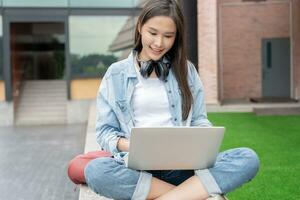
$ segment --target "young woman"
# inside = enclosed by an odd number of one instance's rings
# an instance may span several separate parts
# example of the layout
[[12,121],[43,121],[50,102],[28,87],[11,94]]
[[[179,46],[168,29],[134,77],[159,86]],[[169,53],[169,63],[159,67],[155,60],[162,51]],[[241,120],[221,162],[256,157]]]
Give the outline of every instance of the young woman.
[[135,48],[127,59],[118,62],[111,65],[102,80],[97,99],[97,118],[96,127],[97,141],[104,150],[109,152],[114,156],[94,159],[87,164],[84,173],[87,185],[94,191],[109,198],[142,200],[146,199],[171,200],[184,200],[225,199],[224,195],[252,179],[258,171],[259,161],[255,152],[247,148],[240,148],[228,150],[219,154],[215,164],[211,169],[197,170],[138,171],[125,167],[123,159],[129,149],[129,140],[132,127],[171,126],[180,126],[184,125],[197,126],[212,126],[207,117],[204,102],[203,88],[197,72],[193,64],[187,61],[183,16],[180,8],[175,0],[150,0],[144,7],[138,19],[135,34]]

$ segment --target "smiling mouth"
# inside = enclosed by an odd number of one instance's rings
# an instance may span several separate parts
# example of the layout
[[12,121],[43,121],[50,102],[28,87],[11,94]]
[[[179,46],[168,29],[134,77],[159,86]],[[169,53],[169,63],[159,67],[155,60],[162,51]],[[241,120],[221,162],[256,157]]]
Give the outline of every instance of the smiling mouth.
[[158,55],[162,53],[164,51],[162,50],[156,50],[150,47],[150,48],[154,54]]

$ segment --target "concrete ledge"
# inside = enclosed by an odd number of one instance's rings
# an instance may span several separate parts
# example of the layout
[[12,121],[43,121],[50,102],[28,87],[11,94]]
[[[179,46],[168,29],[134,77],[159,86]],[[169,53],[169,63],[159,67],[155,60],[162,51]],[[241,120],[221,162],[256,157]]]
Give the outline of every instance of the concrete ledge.
[[68,124],[81,123],[86,123],[88,119],[89,115],[89,110],[92,100],[72,100],[67,102],[67,122]]
[[[100,150],[100,148],[96,141],[95,127],[96,117],[96,101],[92,101],[90,106],[88,120],[86,136],[85,147],[84,151],[85,153],[91,151]],[[102,196],[98,195],[87,187],[86,185],[80,185],[79,198],[79,200],[109,200],[109,199]]]
[[284,107],[262,108],[254,108],[254,111],[256,115],[300,115],[300,104],[299,107]]
[[231,103],[221,104],[223,105],[213,104],[206,104],[207,112],[254,112],[261,109],[271,110],[274,109],[279,108],[283,110],[285,109],[287,110],[291,110],[295,108],[299,108],[300,107],[300,103],[299,102],[289,103],[256,103],[246,102],[248,103],[242,102],[229,102]]

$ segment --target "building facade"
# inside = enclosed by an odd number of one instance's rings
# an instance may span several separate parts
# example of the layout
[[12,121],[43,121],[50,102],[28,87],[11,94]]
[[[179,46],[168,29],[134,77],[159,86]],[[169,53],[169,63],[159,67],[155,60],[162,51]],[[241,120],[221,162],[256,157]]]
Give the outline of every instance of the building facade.
[[211,1],[198,1],[198,20],[199,72],[204,84],[206,95],[206,102],[212,104],[217,104],[232,100],[259,101],[267,100],[284,102],[287,101],[297,101],[300,97],[300,29],[300,0],[213,0]]
[[[29,118],[24,113],[31,113],[27,108],[36,106],[27,102],[44,101],[46,105],[62,105],[65,115],[64,123],[71,123],[84,122],[90,100],[95,98],[101,78],[110,64],[127,56],[133,46],[134,29],[138,14],[145,0],[51,0],[32,0],[28,1],[16,0],[0,0],[0,125],[7,125],[16,124],[17,118]],[[269,99],[276,101],[294,101],[300,98],[300,0],[180,0],[187,23],[187,35],[189,58],[195,65],[203,82],[206,96],[206,104],[221,104],[231,100],[258,101]],[[49,87],[62,87],[66,90],[51,94]],[[54,108],[41,107],[35,112],[40,113],[53,111]],[[63,93],[61,97],[65,102],[55,102],[54,96],[58,96]],[[27,88],[38,88],[33,92]],[[59,80],[53,86],[49,83]],[[45,92],[38,94],[38,89]],[[35,118],[42,118],[38,114]]]

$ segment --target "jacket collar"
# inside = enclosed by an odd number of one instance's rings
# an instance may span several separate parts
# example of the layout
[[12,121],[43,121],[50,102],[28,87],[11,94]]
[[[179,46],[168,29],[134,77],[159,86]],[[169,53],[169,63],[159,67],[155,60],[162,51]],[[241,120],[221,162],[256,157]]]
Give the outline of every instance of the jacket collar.
[[135,68],[135,64],[136,64],[135,60],[137,52],[136,50],[132,50],[130,54],[127,59],[128,68],[127,69],[127,77],[130,78],[137,78],[137,76]]

